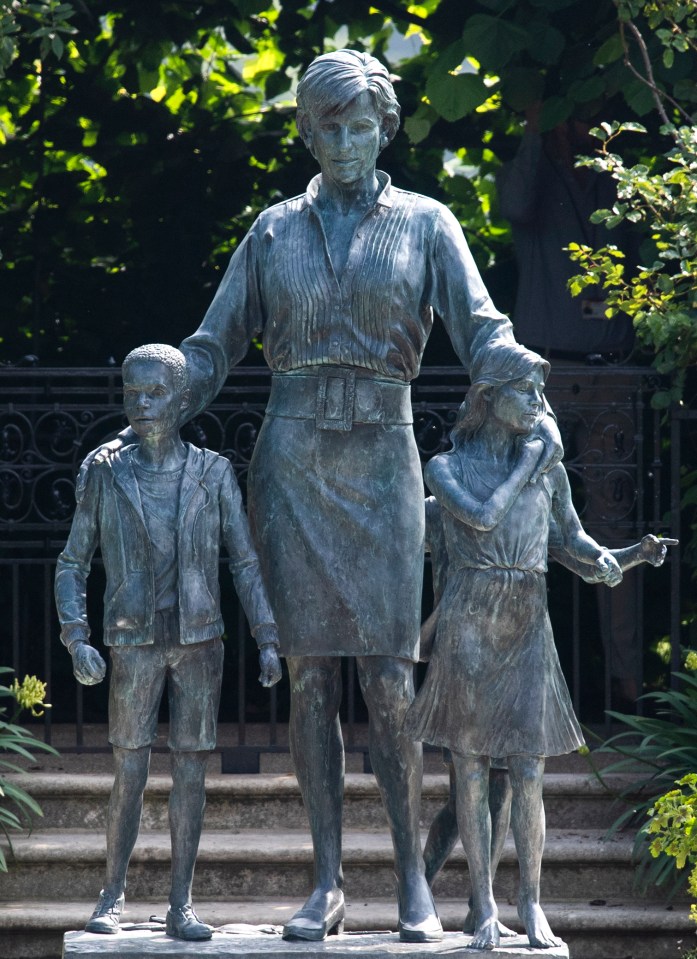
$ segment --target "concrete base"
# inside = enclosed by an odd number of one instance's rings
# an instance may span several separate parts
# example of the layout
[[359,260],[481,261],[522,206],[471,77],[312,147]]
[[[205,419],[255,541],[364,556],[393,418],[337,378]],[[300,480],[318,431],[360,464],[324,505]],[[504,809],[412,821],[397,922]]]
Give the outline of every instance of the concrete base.
[[505,940],[499,949],[486,952],[467,949],[472,937],[459,933],[446,933],[443,942],[422,944],[401,943],[397,933],[351,933],[333,936],[320,943],[284,941],[281,936],[282,927],[237,924],[220,927],[209,941],[187,943],[168,937],[164,932],[153,928],[124,929],[115,936],[98,935],[81,932],[67,932],[64,938],[63,959],[101,959],[106,956],[115,959],[181,959],[185,957],[215,957],[221,959],[309,959],[316,956],[334,959],[421,959],[425,956],[472,956],[485,955],[494,959],[521,959],[534,956],[550,959],[570,959],[567,945],[543,950],[530,948],[525,935]]

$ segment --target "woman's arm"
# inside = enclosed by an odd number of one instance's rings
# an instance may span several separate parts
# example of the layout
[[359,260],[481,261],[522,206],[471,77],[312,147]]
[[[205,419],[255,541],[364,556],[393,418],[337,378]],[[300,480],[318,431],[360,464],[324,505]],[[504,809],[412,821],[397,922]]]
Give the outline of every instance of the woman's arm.
[[491,530],[497,525],[510,509],[522,489],[529,480],[539,460],[543,445],[539,439],[522,442],[519,457],[510,475],[487,500],[482,502],[463,486],[461,478],[456,474],[455,457],[451,454],[437,455],[427,464],[424,474],[427,484],[441,505],[463,523],[481,531]]
[[180,350],[186,355],[192,401],[185,413],[184,421],[191,419],[204,410],[216,396],[224,384],[230,369],[244,358],[253,337],[260,332],[263,324],[259,274],[259,243],[257,237],[258,219],[233,254],[225,274],[199,328],[180,345]]

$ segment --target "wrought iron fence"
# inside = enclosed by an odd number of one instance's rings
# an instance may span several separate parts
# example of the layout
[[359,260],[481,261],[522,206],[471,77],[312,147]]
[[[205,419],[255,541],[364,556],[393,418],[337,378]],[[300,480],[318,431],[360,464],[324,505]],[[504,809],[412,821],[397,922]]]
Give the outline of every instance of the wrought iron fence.
[[[4,370],[0,374],[0,584],[2,660],[20,673],[37,673],[48,681],[54,708],[45,715],[45,735],[50,741],[53,723],[75,723],[75,749],[84,747],[83,724],[106,721],[106,694],[102,687],[83,688],[73,681],[69,660],[60,646],[51,590],[56,558],[66,539],[74,506],[74,482],[80,462],[90,450],[126,425],[121,409],[120,375],[113,369]],[[615,547],[637,541],[646,532],[669,532],[664,520],[671,503],[671,478],[680,462],[665,463],[660,416],[649,407],[655,383],[644,368],[578,367],[553,371],[546,389],[565,441],[566,463],[577,507],[587,529],[600,542]],[[588,587],[565,570],[550,569],[550,611],[562,661],[577,712],[585,723],[602,723],[604,710],[615,703],[612,638],[616,613],[607,603],[597,612],[594,595],[605,587]],[[223,589],[227,650],[221,720],[236,724],[241,757],[253,723],[255,750],[279,748],[278,728],[288,720],[287,683],[266,692],[256,682],[257,671],[247,627],[232,588]],[[185,438],[229,457],[244,493],[248,467],[270,390],[270,374],[265,368],[241,367],[234,371],[213,405],[184,430]],[[425,369],[412,388],[415,436],[423,462],[449,446],[448,435],[466,388],[466,376],[457,368]],[[667,633],[672,612],[672,646],[679,645],[680,575],[674,571],[652,571],[650,578],[635,574],[629,604],[633,614],[635,650],[646,651],[656,635]],[[355,727],[366,719],[353,664],[346,666],[343,715],[349,745],[355,744]],[[89,612],[92,623],[101,623],[101,571],[97,562],[90,578]],[[425,564],[424,615],[430,612],[430,571]],[[643,661],[639,654],[636,681],[642,682]]]

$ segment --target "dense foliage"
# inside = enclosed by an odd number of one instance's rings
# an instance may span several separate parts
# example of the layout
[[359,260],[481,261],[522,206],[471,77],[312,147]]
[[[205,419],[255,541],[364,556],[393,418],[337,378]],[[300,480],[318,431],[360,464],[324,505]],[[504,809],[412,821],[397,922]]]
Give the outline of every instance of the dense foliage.
[[625,272],[622,252],[610,244],[597,251],[574,243],[571,253],[585,271],[572,282],[572,292],[579,294],[588,284],[599,283],[605,287],[610,316],[623,312],[631,316],[640,339],[655,351],[655,364],[660,372],[673,374],[671,387],[655,398],[655,405],[665,406],[682,398],[687,370],[697,362],[697,144],[697,99],[694,82],[689,76],[677,81],[673,95],[656,81],[644,38],[631,17],[642,11],[646,15],[647,25],[663,48],[661,62],[673,68],[677,57],[697,53],[697,5],[679,0],[658,4],[624,0],[619,5],[623,37],[629,24],[646,57],[644,82],[654,99],[655,111],[663,122],[659,132],[664,141],[659,152],[630,164],[609,146],[624,132],[646,134],[646,128],[636,123],[604,122],[595,132],[601,145],[597,156],[583,159],[581,164],[610,175],[617,181],[617,201],[612,208],[597,211],[593,220],[613,227],[626,220],[642,226],[646,237],[641,267],[629,275]]
[[[667,5],[623,1],[619,12],[612,0],[599,0],[590,18],[585,0],[422,0],[203,0],[147,4],[132,0],[0,2],[0,233],[1,361],[17,361],[24,353],[38,354],[42,363],[101,364],[148,338],[178,339],[196,327],[234,247],[257,212],[273,200],[300,192],[316,167],[298,139],[293,116],[293,90],[299,74],[316,54],[345,44],[369,50],[388,63],[395,76],[405,123],[382,163],[400,185],[446,200],[462,221],[498,305],[511,309],[515,282],[508,225],[498,216],[493,173],[515,150],[525,108],[542,100],[541,125],[545,130],[572,116],[645,122],[650,133],[641,149],[649,152],[660,134],[653,89],[646,83],[645,49],[655,82],[681,103],[696,99],[694,48],[650,16]],[[647,39],[640,48],[630,31],[635,19]],[[431,358],[448,359],[444,344],[435,339]],[[670,0],[678,18],[687,0]]]

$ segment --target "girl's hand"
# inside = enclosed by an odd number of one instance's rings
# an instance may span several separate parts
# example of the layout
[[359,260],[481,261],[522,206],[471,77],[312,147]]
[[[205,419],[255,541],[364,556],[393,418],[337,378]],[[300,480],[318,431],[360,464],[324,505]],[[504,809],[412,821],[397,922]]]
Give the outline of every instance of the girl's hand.
[[545,449],[545,445],[542,440],[534,436],[527,436],[520,441],[520,458],[521,462],[532,467],[537,466]]
[[678,545],[678,540],[669,538],[659,538],[651,534],[647,534],[641,541],[641,556],[643,560],[657,567],[662,565],[666,557],[668,546]]
[[600,581],[611,587],[618,585],[622,580],[623,576],[622,571],[617,561],[609,550],[604,549],[595,564],[599,574]]

